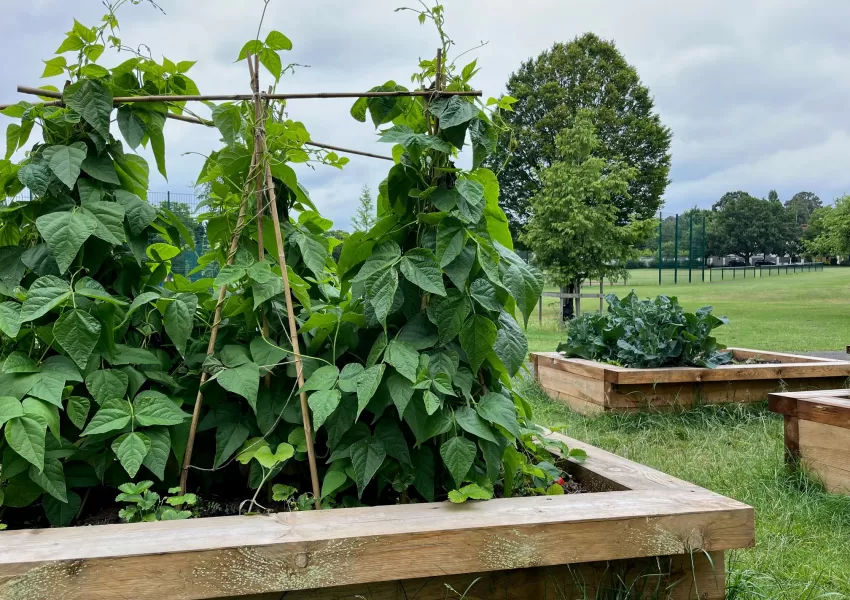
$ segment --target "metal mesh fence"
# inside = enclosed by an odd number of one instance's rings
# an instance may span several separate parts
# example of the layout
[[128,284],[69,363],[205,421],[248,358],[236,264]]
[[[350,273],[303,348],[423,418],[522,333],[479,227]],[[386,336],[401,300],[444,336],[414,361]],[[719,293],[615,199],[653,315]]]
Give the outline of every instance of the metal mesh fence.
[[655,271],[655,275],[651,277],[648,273],[640,279],[652,280],[658,284],[695,282],[707,280],[706,270],[712,265],[708,257],[707,238],[707,221],[705,211],[693,209],[681,214],[670,214],[658,213],[658,225],[652,235],[637,248],[641,256],[627,265],[629,269],[649,269]]
[[734,254],[718,255],[713,252],[709,220],[710,211],[695,208],[680,214],[659,213],[657,227],[651,236],[637,247],[640,255],[638,259],[628,263],[630,274],[628,284],[656,284],[660,285],[723,281],[727,278],[760,277],[822,270],[823,264],[801,262],[799,257],[793,260],[787,255],[768,254],[751,256],[748,261]]
[[[156,192],[148,191],[148,202],[154,206],[168,209],[176,215],[187,229],[194,236],[195,250],[187,249],[177,257],[172,260],[172,272],[179,274],[194,280],[204,277],[215,276],[216,269],[211,267],[192,275],[188,275],[198,266],[198,258],[209,250],[210,245],[206,233],[205,223],[195,220],[199,212],[198,206],[202,200],[197,195],[190,193]],[[7,199],[6,203],[14,201],[28,201],[32,198],[28,190],[15,197]],[[164,241],[157,235],[150,238],[149,243]]]
[[[177,257],[172,260],[172,272],[179,274],[194,280],[207,276],[215,276],[214,272],[203,271],[189,275],[198,265],[198,258],[209,250],[205,224],[197,222],[198,204],[202,201],[194,194],[163,192],[148,192],[148,202],[155,206],[167,209],[174,213],[194,236],[195,250],[188,248]],[[150,242],[157,242],[156,236]]]

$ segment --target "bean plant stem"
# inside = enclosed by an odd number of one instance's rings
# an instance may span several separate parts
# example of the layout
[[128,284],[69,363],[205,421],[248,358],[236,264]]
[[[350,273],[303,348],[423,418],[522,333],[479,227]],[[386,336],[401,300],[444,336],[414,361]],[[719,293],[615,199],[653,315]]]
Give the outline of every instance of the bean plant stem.
[[[186,494],[187,488],[188,473],[190,468],[194,442],[200,417],[200,413],[203,402],[203,386],[207,379],[207,372],[203,371],[201,375],[190,427],[181,474],[180,485],[180,495]],[[230,265],[233,263],[238,246],[239,238],[244,225],[250,188],[246,185],[242,198],[236,224],[232,238],[226,264]],[[207,357],[214,354],[216,340],[221,321],[221,316],[227,289],[227,285],[222,285],[220,289],[207,350]],[[249,176],[259,164],[256,147],[252,158]]]
[[[255,183],[255,192],[257,227],[258,261],[265,262],[264,231],[263,215],[264,211],[263,170],[258,168]],[[255,55],[255,61],[247,60],[251,79],[252,90],[259,87],[258,78],[259,74],[258,63]],[[261,306],[262,320],[262,333],[265,340],[269,340],[269,325],[268,316],[265,306]],[[255,94],[254,98],[255,118],[255,123],[260,121],[264,116],[259,94]],[[271,385],[271,374],[269,370],[264,377],[264,383],[267,390]],[[255,141],[255,153],[256,151],[256,139]]]

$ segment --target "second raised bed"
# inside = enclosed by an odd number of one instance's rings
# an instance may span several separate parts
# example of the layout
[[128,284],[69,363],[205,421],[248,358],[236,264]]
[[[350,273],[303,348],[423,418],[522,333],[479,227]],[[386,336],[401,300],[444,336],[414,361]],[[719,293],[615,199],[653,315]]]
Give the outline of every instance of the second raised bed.
[[[556,352],[531,354],[538,383],[551,397],[568,405],[574,410],[587,414],[608,411],[623,412],[693,406],[704,404],[763,402],[769,393],[780,391],[806,391],[846,387],[850,371],[850,361],[737,348],[730,348],[738,364],[723,365],[713,369],[686,367],[652,368],[648,369],[628,368],[577,358],[567,358]],[[748,361],[754,364],[739,364]]]

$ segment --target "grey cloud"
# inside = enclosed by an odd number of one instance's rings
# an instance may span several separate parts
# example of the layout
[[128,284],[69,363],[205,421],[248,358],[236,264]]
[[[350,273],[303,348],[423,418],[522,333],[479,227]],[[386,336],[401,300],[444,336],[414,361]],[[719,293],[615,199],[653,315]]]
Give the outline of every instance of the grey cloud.
[[[462,64],[477,56],[482,71],[476,81],[486,96],[499,96],[510,73],[526,60],[552,45],[590,30],[615,42],[654,94],[662,120],[674,130],[673,167],[664,210],[671,213],[694,205],[709,207],[723,192],[742,188],[760,196],[775,187],[784,199],[805,188],[829,199],[850,190],[850,177],[844,164],[850,145],[848,93],[850,89],[850,38],[846,34],[850,5],[844,0],[717,0],[713,2],[533,0],[445,0],[450,35],[457,43],[455,54],[484,40],[490,43],[459,60]],[[271,0],[264,30],[279,29],[292,39],[295,48],[284,59],[311,66],[283,79],[279,88],[294,91],[361,90],[391,79],[406,85],[420,57],[430,56],[438,43],[433,29],[417,24],[414,15],[392,12],[400,4],[414,4],[416,0],[319,0],[312,2]],[[160,0],[167,17],[143,5],[122,11],[122,38],[129,44],[148,43],[156,56],[200,61],[191,73],[205,93],[247,90],[247,68],[233,62],[244,42],[255,35],[262,0]],[[0,52],[17,60],[5,61],[0,77],[0,101],[15,101],[14,85],[38,83],[43,58],[48,58],[75,16],[91,24],[103,12],[98,2],[43,1],[6,7],[0,29]],[[389,163],[354,156],[344,171],[323,167],[297,169],[318,207],[340,227],[347,228],[363,183],[377,190]],[[372,125],[357,123],[349,115],[350,100],[290,101],[288,116],[304,122],[315,140],[387,154],[390,148],[376,142]],[[218,145],[217,133],[196,126],[169,122],[166,136],[170,181],[152,176],[154,190],[189,191],[203,160],[187,152],[207,153]]]

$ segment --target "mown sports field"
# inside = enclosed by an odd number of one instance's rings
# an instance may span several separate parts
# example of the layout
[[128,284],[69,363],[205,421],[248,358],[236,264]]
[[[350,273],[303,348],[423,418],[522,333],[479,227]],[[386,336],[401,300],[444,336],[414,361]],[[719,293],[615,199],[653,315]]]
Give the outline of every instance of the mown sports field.
[[[765,404],[749,406],[704,407],[684,412],[584,417],[551,400],[532,384],[528,384],[536,407],[538,421],[549,425],[566,424],[569,435],[756,507],[756,548],[728,554],[727,598],[737,600],[810,600],[850,598],[850,497],[826,494],[817,481],[787,473],[783,460],[783,427],[781,417],[767,411]],[[730,281],[657,286],[657,271],[637,270],[629,284],[609,287],[620,296],[633,289],[641,297],[652,297],[660,293],[676,296],[688,310],[711,304],[732,322],[719,330],[719,338],[726,344],[760,349],[793,351],[842,350],[850,341],[850,269],[828,268],[821,272]],[[544,325],[540,328],[535,314],[528,329],[532,351],[551,351],[566,334],[556,325],[557,299],[547,299],[544,305]],[[585,308],[599,305],[585,300]]]
[[[715,314],[728,316],[731,324],[718,329],[718,339],[728,345],[766,350],[791,351],[843,350],[850,341],[850,268],[833,267],[816,272],[766,276],[753,279],[751,272],[745,279],[739,271],[733,281],[728,270],[723,281],[700,282],[700,271],[693,271],[693,283],[687,284],[687,270],[679,272],[679,285],[672,284],[672,271],[665,271],[661,287],[657,284],[658,272],[650,269],[632,270],[629,282],[606,286],[605,292],[623,296],[633,290],[641,299],[661,294],[677,297],[685,308],[691,310],[707,305],[715,306]],[[553,351],[566,334],[557,323],[558,298],[545,298],[543,309],[543,326],[539,324],[537,314],[532,315],[528,330],[530,351]],[[598,310],[598,300],[584,300],[582,305],[585,310]],[[584,293],[598,293],[598,285],[584,289]],[[557,291],[553,286],[546,291]]]

